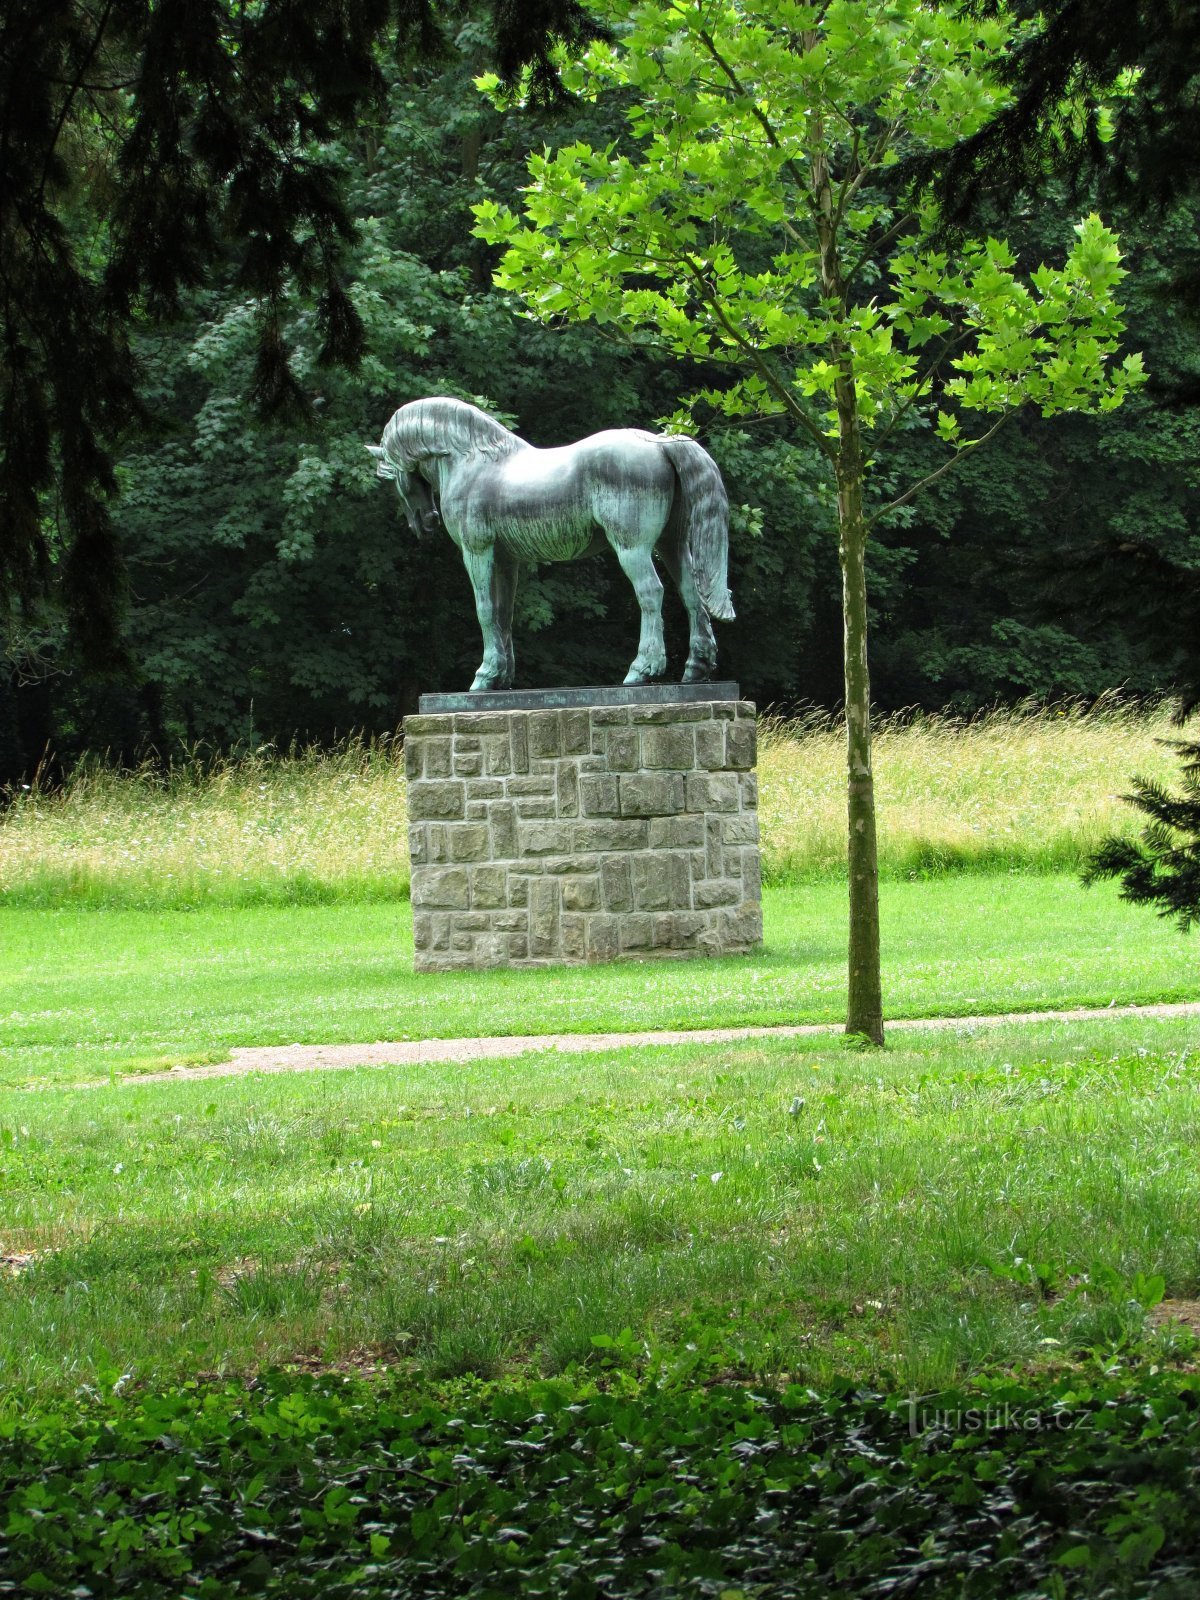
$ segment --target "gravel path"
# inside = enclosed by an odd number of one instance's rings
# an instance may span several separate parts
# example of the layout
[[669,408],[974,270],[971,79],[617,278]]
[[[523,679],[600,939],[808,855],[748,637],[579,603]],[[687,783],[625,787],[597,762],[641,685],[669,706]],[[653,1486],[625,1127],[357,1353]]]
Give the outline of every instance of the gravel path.
[[[232,1048],[229,1062],[134,1075],[123,1081],[130,1083],[239,1076],[247,1074],[340,1069],[506,1058],[552,1050],[570,1053],[614,1051],[632,1046],[728,1043],[757,1038],[797,1038],[825,1036],[842,1032],[842,1024],[827,1024],[650,1031],[633,1033],[561,1034],[417,1040],[370,1044],[261,1046]],[[1122,1017],[1200,1017],[1200,1001],[1151,1005],[1053,1010],[984,1016],[902,1019],[888,1022],[889,1031],[976,1030],[1016,1023],[1089,1021]]]

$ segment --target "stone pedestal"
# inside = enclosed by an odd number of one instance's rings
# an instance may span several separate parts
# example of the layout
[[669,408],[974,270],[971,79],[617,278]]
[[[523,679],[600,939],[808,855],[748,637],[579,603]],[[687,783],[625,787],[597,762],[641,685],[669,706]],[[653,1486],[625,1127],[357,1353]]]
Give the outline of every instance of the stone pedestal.
[[762,943],[754,706],[746,701],[716,699],[669,703],[592,705],[570,709],[471,710],[409,717],[404,724],[416,967],[418,971],[596,962],[625,958],[711,956],[748,951]]

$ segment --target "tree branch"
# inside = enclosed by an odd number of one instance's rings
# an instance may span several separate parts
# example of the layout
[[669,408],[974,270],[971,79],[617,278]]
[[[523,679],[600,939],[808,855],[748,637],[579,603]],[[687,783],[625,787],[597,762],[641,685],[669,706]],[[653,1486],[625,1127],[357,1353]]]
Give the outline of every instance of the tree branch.
[[829,441],[805,410],[796,400],[790,389],[763,358],[762,354],[729,319],[698,264],[685,253],[679,258],[700,288],[702,299],[725,331],[748,357],[757,374],[782,403],[786,411],[805,431],[825,456],[831,460],[833,454]]
[[949,472],[968,456],[993,437],[1014,412],[1006,411],[999,418],[994,425],[981,436],[958,449],[954,455],[939,468],[921,479],[907,491],[865,519],[868,531],[884,518],[913,500],[924,490]]

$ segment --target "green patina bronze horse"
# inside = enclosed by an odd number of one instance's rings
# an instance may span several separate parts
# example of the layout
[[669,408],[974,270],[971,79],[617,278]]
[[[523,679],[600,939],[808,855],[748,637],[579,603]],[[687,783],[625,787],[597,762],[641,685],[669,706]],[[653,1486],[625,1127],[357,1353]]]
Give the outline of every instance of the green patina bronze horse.
[[693,439],[631,429],[607,430],[563,448],[536,449],[478,408],[453,398],[418,399],[394,412],[378,446],[368,446],[381,477],[395,481],[411,529],[419,536],[443,528],[459,547],[472,584],[485,652],[471,692],[510,688],[514,672],[512,614],[520,563],[573,560],[611,546],[635,590],[641,610],[640,646],[624,681],[629,685],[662,679],[667,667],[662,624],[662,587],[653,559],[655,551],[678,588],[690,620],[690,646],[683,682],[707,681],[715,674],[717,652],[710,619],[727,620],[735,615],[727,583],[728,503],[718,467]]

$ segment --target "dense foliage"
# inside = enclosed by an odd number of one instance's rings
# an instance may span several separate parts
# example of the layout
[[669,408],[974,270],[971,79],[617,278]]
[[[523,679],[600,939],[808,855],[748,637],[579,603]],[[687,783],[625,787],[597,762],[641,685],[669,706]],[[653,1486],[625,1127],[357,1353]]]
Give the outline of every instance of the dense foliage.
[[[112,453],[143,400],[129,341],[134,317],[169,310],[216,265],[256,304],[255,392],[268,412],[296,406],[300,396],[279,323],[284,296],[298,288],[314,304],[322,361],[354,364],[363,349],[363,327],[343,282],[342,248],[353,231],[324,142],[354,123],[379,90],[378,52],[386,38],[398,53],[430,54],[457,8],[420,0],[344,0],[296,8],[285,0],[238,8],[219,0],[149,4],[144,0],[111,0],[97,11],[76,1],[13,0],[0,24],[0,598],[24,609],[53,591],[64,604],[73,635],[94,665],[112,658],[121,566],[107,501],[115,488]],[[558,37],[577,44],[596,32],[578,0],[543,0],[535,9],[496,1],[485,14],[502,71],[530,64],[539,86],[548,84],[548,47]]]
[[[190,1384],[171,1392],[111,1396],[46,1414],[0,1419],[0,1593],[135,1596],[181,1590],[211,1600],[247,1595],[303,1597],[502,1596],[800,1595],[1007,1597],[1019,1594],[1157,1598],[1191,1593],[1200,1567],[1200,1532],[1194,1514],[1200,1433],[1200,1394],[1195,1377],[1157,1375],[1131,1394],[1119,1378],[1058,1382],[1043,1393],[1010,1381],[907,1401],[835,1386],[821,1398],[795,1386],[772,1398],[728,1386],[537,1383],[468,1391],[448,1401],[350,1382],[269,1374],[252,1387]],[[596,1341],[620,1353],[621,1336]]]
[[[0,673],[0,784],[28,777],[50,744],[67,759],[86,746],[122,756],[197,740],[220,744],[393,728],[420,689],[466,682],[478,644],[468,584],[450,544],[414,546],[362,450],[401,401],[443,389],[483,401],[537,444],[556,444],[606,426],[669,416],[686,390],[712,380],[704,363],[675,374],[609,330],[542,331],[489,286],[494,256],[470,235],[472,200],[517,201],[528,148],[619,139],[621,126],[584,107],[498,118],[470,82],[493,58],[491,11],[444,6],[446,56],[383,63],[384,100],[354,127],[315,146],[360,234],[337,258],[347,303],[364,324],[365,354],[357,377],[319,363],[324,340],[314,305],[285,292],[273,313],[296,380],[312,401],[308,417],[259,421],[247,401],[258,367],[263,316],[234,249],[219,254],[199,286],[183,289],[174,320],[134,324],[146,426],[126,427],[116,470],[122,492],[107,508],[130,582],[122,640],[133,676],[86,663],[59,606],[8,614],[4,646],[12,676]],[[993,700],[1171,686],[1189,667],[1189,638],[1200,637],[1195,437],[1200,385],[1194,334],[1170,292],[1176,274],[1199,259],[1196,222],[1187,209],[1150,226],[1109,209],[1127,252],[1128,348],[1145,350],[1151,384],[1112,416],[1011,424],[980,455],[882,528],[872,553],[873,688],[878,704],[975,707]],[[705,440],[724,469],[734,504],[732,580],[740,619],[721,629],[722,662],[759,701],[839,701],[841,636],[833,502],[812,443],[784,421],[713,424]],[[601,558],[580,567],[542,570],[525,583],[518,624],[527,681],[607,681],[627,657],[637,612],[615,564]],[[1066,194],[1055,188],[980,227],[1007,235],[1024,267],[1061,256],[1070,243]],[[895,437],[895,490],[929,471],[944,447],[920,430]],[[72,170],[106,204],[106,146]],[[679,649],[683,616],[667,616]],[[85,145],[92,124],[68,122]],[[94,237],[90,212],[78,237]]]

